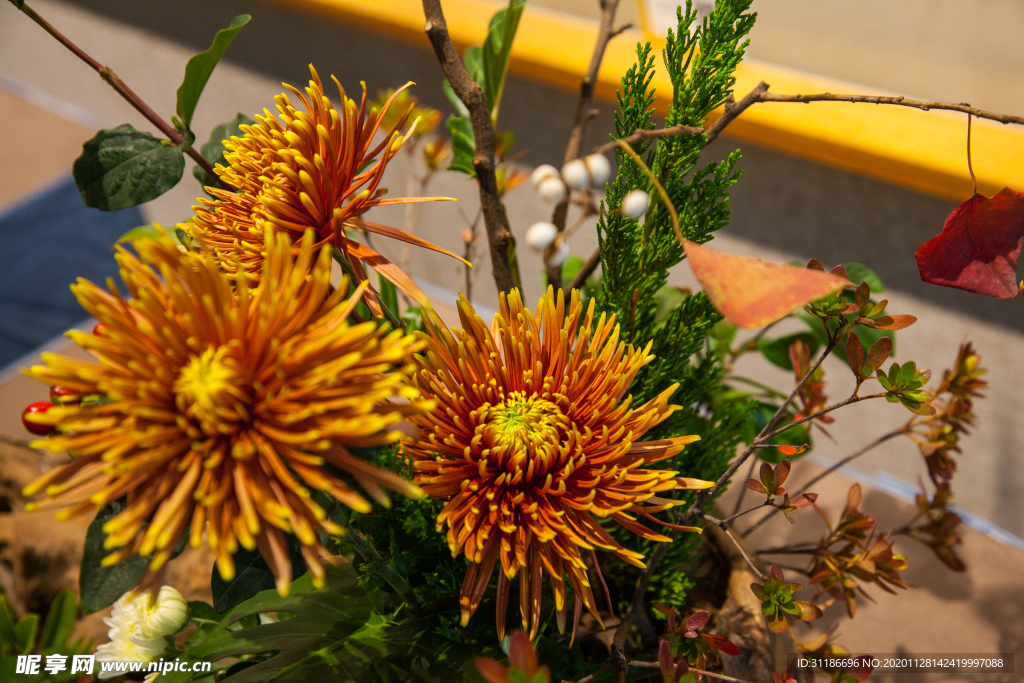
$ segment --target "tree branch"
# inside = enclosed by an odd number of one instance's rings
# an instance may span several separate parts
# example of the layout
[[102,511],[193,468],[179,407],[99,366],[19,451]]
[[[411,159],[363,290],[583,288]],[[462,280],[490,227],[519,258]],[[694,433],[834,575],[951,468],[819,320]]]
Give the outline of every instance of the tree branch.
[[886,396],[886,392],[879,393],[866,396],[852,396],[834,405],[789,423],[784,426],[756,439],[754,443],[755,446],[765,445],[764,442],[796,426],[803,424],[835,410],[861,401],[876,398],[881,398]]
[[600,250],[596,249],[584,264],[569,286],[569,290],[578,289],[582,288],[586,282],[587,278],[595,271],[600,262]]
[[510,292],[517,284],[511,261],[512,238],[504,208],[499,195],[495,173],[494,131],[485,94],[482,89],[469,75],[453,44],[448,32],[440,0],[422,0],[426,22],[424,28],[444,73],[456,94],[469,110],[475,143],[474,169],[476,173],[485,228],[490,248],[493,276],[499,292]]
[[[581,82],[579,97],[563,160],[563,165],[579,156],[586,128],[591,118],[590,111],[599,70],[608,42],[622,31],[625,27],[614,27],[614,20],[620,0],[602,0],[602,10],[597,38],[590,60],[586,74]],[[564,231],[569,206],[568,197],[554,208],[552,222],[560,232]],[[562,286],[561,266],[546,265],[548,283],[558,290]]]
[[728,521],[740,515],[735,515],[727,520],[719,520],[707,514],[701,514],[700,517],[706,521],[719,527],[735,546],[744,560],[752,571],[761,581],[765,581],[767,577],[763,574],[750,558],[744,550],[737,539],[733,536],[728,527]]
[[1020,116],[1002,114],[973,107],[967,103],[949,103],[911,99],[901,96],[890,96],[835,94],[827,92],[807,95],[799,94],[778,94],[764,93],[756,99],[760,102],[780,102],[803,103],[826,101],[836,102],[882,104],[915,108],[923,111],[936,110],[956,111],[969,114],[975,117],[999,122],[1003,124],[1017,124],[1024,125],[1024,117]]
[[[705,676],[733,683],[751,683],[748,681],[732,677],[726,675],[708,671],[692,667],[689,667],[687,671],[696,673]],[[638,668],[647,668],[656,669],[660,667],[659,662],[631,661],[627,665]]]
[[[810,487],[849,463],[886,442],[894,438],[908,433],[911,425],[917,418],[912,418],[908,423],[899,429],[890,432],[879,437],[874,441],[870,443],[839,461],[803,485],[801,493],[806,493]],[[746,537],[767,522],[778,510],[771,511],[740,535]]]
[[[70,40],[27,5],[22,5],[20,10],[53,37],[93,69],[119,94],[176,146],[182,146],[183,138],[170,124],[165,121],[150,107],[111,69],[101,64]],[[194,147],[190,146],[184,150],[204,171],[224,188],[233,190],[219,178],[210,164]]]
[[647,130],[640,130],[628,136],[611,141],[594,148],[593,153],[600,154],[606,154],[619,147],[619,143],[623,142],[632,146],[641,141],[645,140],[660,139],[677,136],[692,136],[699,135],[705,132],[704,128],[697,126],[690,126],[678,125],[667,128]]

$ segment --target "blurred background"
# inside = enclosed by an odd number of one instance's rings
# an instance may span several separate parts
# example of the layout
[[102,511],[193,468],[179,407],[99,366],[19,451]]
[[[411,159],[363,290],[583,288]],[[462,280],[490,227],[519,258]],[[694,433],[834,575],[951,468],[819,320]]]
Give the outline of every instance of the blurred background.
[[[1020,300],[995,300],[920,283],[913,252],[940,231],[947,214],[972,192],[966,164],[964,116],[861,104],[763,104],[751,109],[703,154],[710,162],[741,148],[743,177],[732,193],[733,221],[714,241],[720,249],[776,261],[817,258],[827,266],[856,260],[876,270],[888,288],[889,311],[916,315],[920,322],[899,334],[898,361],[913,359],[939,376],[965,340],[973,341],[990,370],[988,396],[977,404],[978,428],[964,443],[954,484],[957,505],[969,524],[964,553],[972,569],[956,577],[941,566],[910,580],[926,589],[900,604],[910,625],[897,636],[912,652],[954,652],[959,637],[940,628],[952,611],[978,639],[974,652],[1009,652],[1024,647],[1024,419],[1024,319]],[[139,208],[105,214],[82,206],[69,167],[96,130],[128,122],[141,130],[154,130],[87,67],[7,2],[0,7],[0,369],[0,435],[24,440],[19,415],[29,401],[46,399],[46,390],[19,374],[18,368],[37,362],[41,347],[66,349],[61,332],[86,322],[66,287],[80,275],[95,281],[117,274],[109,247],[127,229],[152,221],[168,226],[188,219],[200,188],[190,173],[169,193]],[[238,13],[253,15],[211,77],[192,123],[200,143],[219,122],[271,108],[283,81],[302,87],[313,63],[322,76],[336,75],[351,96],[364,80],[371,96],[411,80],[420,101],[450,114],[441,86],[443,76],[423,35],[419,2],[360,0],[33,0],[30,5],[100,62],[110,66],[154,109],[169,118],[185,63]],[[1024,115],[1024,4],[1017,0],[831,0],[761,0],[753,5],[759,16],[736,90],[738,98],[764,78],[775,92],[850,92],[960,102],[1009,114]],[[528,0],[502,105],[499,129],[512,129],[523,172],[543,162],[561,166],[578,90],[601,12],[597,0]],[[613,87],[631,61],[636,42],[661,37],[668,0],[621,0],[618,22],[633,24],[609,47],[584,150],[605,141],[613,130]],[[916,447],[896,439],[862,458],[841,482],[861,481],[895,517],[908,509],[924,470]],[[416,212],[420,236],[462,254],[462,232],[477,212],[476,184],[458,173],[435,174],[427,193],[458,198],[458,202],[426,204]],[[985,195],[1006,185],[1024,190],[1024,128],[975,121],[974,167]],[[819,438],[809,466],[824,467],[906,420],[899,410],[869,402],[842,411],[830,429],[836,441]],[[524,232],[535,221],[549,220],[551,211],[527,182],[506,195],[509,218],[519,244],[526,299],[536,299],[543,287],[541,258],[524,245]],[[449,304],[464,285],[462,265],[439,254],[417,250],[408,269],[432,299]],[[460,47],[483,38],[489,16],[504,3],[488,0],[450,0],[444,3],[454,38]],[[497,307],[485,245],[475,260],[473,299],[484,309]],[[737,370],[784,388],[792,385],[792,375],[751,357]],[[385,175],[393,196],[404,196],[410,157],[400,153]],[[571,252],[586,259],[598,245],[592,220],[570,238]],[[833,398],[851,389],[838,361],[825,365]],[[369,219],[400,227],[405,219],[403,207],[386,207],[369,214]],[[672,285],[695,287],[685,262],[671,274]],[[845,498],[845,487],[835,484],[835,500]]]

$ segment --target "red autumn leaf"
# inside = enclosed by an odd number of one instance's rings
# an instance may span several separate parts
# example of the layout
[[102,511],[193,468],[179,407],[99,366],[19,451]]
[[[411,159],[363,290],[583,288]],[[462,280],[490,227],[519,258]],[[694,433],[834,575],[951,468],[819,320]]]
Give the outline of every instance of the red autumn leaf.
[[790,506],[795,509],[802,509],[811,505],[818,499],[818,493],[804,493],[792,498],[789,502]]
[[1006,187],[990,199],[980,195],[975,195],[959,206],[948,216],[941,233],[918,248],[916,256],[922,281],[965,290],[998,298],[1013,298],[1022,293],[1014,272],[1024,240],[1024,194]]
[[800,268],[727,253],[686,241],[684,245],[691,268],[712,302],[725,318],[743,328],[759,328],[778,320],[816,299],[852,285],[844,278],[810,268]]
[[810,449],[805,445],[798,447],[784,444],[778,446],[777,449],[780,454],[786,456],[793,456],[801,454]]
[[508,669],[492,659],[484,657],[480,657],[475,660],[475,664],[482,677],[489,683],[510,683],[510,678]]
[[749,479],[745,481],[745,486],[749,489],[757,493],[763,494],[767,494],[768,491],[761,482],[753,479]]
[[738,646],[730,641],[727,637],[711,634],[701,634],[701,638],[705,640],[709,644],[716,649],[726,654],[735,656],[740,654],[740,650]]
[[537,656],[533,646],[529,638],[526,633],[520,630],[516,630],[511,637],[511,641],[509,645],[509,661],[511,666],[526,673],[528,677],[532,677],[537,671],[539,667]]
[[910,315],[903,314],[899,315],[888,315],[873,319],[872,327],[879,330],[898,330],[908,327],[917,321],[917,317]]

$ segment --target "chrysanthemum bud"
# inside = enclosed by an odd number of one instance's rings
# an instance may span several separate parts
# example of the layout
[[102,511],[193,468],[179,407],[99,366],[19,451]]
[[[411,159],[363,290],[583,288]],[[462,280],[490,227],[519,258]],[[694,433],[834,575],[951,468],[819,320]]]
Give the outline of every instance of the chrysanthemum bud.
[[601,188],[609,181],[611,174],[611,167],[609,161],[604,155],[598,154],[592,154],[585,157],[584,161],[590,177],[591,187],[597,188]]
[[467,244],[472,243],[474,235],[472,230],[464,227],[461,231],[460,235],[463,242]]
[[557,226],[549,222],[537,222],[530,226],[526,234],[526,242],[532,248],[539,251],[546,249],[556,238],[558,234]]
[[181,594],[174,588],[170,586],[164,586],[160,589],[156,599],[152,601],[148,599],[148,594],[139,607],[139,625],[142,633],[151,638],[159,638],[176,633],[185,623],[188,617],[188,608],[187,603]]
[[546,264],[551,266],[558,267],[562,266],[567,259],[570,253],[570,249],[566,239],[561,239],[556,242],[552,250],[551,254],[546,260]]
[[646,213],[649,205],[649,197],[647,193],[642,190],[637,189],[629,192],[623,199],[620,208],[621,215],[631,218],[638,219]]
[[537,188],[539,194],[546,202],[556,204],[564,200],[566,196],[566,188],[562,181],[557,177],[548,177],[541,181]]
[[586,165],[582,159],[575,159],[563,165],[562,174],[562,178],[567,186],[573,190],[582,190],[590,187],[590,176]]
[[551,177],[558,178],[559,174],[558,170],[553,166],[548,164],[544,164],[537,167],[532,173],[530,179],[535,188],[539,188],[540,183],[544,180]]

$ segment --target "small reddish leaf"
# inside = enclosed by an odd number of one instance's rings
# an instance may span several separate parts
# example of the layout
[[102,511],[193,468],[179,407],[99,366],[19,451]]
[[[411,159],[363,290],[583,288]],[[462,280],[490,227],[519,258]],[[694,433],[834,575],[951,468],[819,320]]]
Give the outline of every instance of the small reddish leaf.
[[917,321],[916,316],[902,314],[900,315],[893,315],[883,316],[874,320],[873,328],[880,330],[899,330],[908,327]]
[[836,275],[844,279],[848,278],[847,272],[845,266],[840,264],[836,266],[831,270],[831,274]]
[[774,492],[776,485],[774,471],[770,464],[766,462],[762,462],[760,466],[759,476],[766,490],[770,493]]
[[666,682],[674,680],[674,666],[669,643],[665,640],[661,640],[659,647],[659,668]]
[[769,620],[768,623],[769,630],[773,633],[778,634],[785,633],[788,628],[788,622],[780,612],[777,620]]
[[753,583],[749,585],[754,595],[759,599],[766,602],[769,598],[764,588],[761,584]]
[[764,494],[769,493],[762,483],[753,479],[749,479],[745,481],[745,486],[749,489],[757,493]]
[[822,272],[727,253],[686,241],[684,245],[691,268],[707,294],[723,316],[735,324],[747,328],[758,328],[779,320],[802,306],[850,285],[845,278]]
[[492,659],[484,657],[478,657],[475,661],[476,667],[483,678],[490,683],[511,683],[508,669]]
[[784,575],[782,570],[777,564],[772,564],[770,566],[769,577],[781,582],[785,581],[784,580]]
[[676,665],[675,672],[675,680],[680,680],[683,676],[689,672],[689,667],[687,662],[685,659],[681,659]]
[[922,281],[965,290],[998,298],[1013,298],[1021,293],[1015,273],[1019,255],[1024,241],[1024,194],[1006,187],[990,199],[980,195],[974,195],[955,209],[947,218],[941,233],[918,248],[915,255]]
[[805,446],[798,447],[786,444],[784,444],[777,447],[779,454],[786,456],[794,456],[802,453],[809,449]]
[[801,509],[811,506],[818,498],[818,493],[804,493],[795,497],[790,500],[790,507],[797,509]]
[[[776,466],[774,470],[775,486],[780,487],[786,481],[791,471],[792,466],[790,460],[785,459]],[[779,488],[779,495],[785,493]]]
[[848,363],[850,367],[859,378],[860,371],[864,364],[864,352],[862,344],[859,338],[856,334],[849,334],[846,349]]
[[800,619],[803,621],[813,621],[819,619],[823,616],[822,610],[817,606],[809,602],[797,600],[793,603],[800,609],[801,613]]
[[810,258],[805,268],[816,270],[821,272],[825,272],[824,266],[819,260],[815,258]]
[[710,613],[704,610],[700,610],[691,615],[686,621],[686,629],[696,631],[704,627],[710,619]]
[[739,655],[741,651],[738,646],[730,641],[727,637],[713,634],[701,634],[701,637],[713,647],[722,652],[734,656]]
[[893,344],[891,337],[882,337],[871,346],[866,358],[865,365],[870,367],[870,371],[864,374],[870,375],[879,368],[889,356],[892,350]]
[[529,638],[526,633],[520,630],[516,630],[512,635],[509,647],[509,661],[511,666],[525,672],[530,678],[535,674],[539,667],[537,656],[533,646]]

